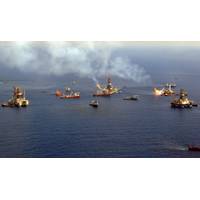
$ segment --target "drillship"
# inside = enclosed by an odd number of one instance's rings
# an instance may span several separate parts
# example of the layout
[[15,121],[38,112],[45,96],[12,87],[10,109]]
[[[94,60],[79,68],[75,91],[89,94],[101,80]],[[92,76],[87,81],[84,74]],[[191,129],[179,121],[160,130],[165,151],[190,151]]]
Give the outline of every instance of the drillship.
[[154,91],[154,95],[159,96],[170,96],[174,94],[175,94],[174,90],[172,90],[172,86],[169,84],[167,85],[162,89],[154,88],[153,93]]
[[180,91],[179,97],[178,99],[174,99],[171,103],[171,107],[174,108],[192,108],[193,106],[197,107],[199,105],[195,103],[194,103],[192,100],[188,99],[188,95],[186,91],[182,89]]
[[13,90],[13,94],[11,98],[12,99],[9,99],[7,103],[2,104],[3,107],[25,107],[29,105],[29,101],[26,99],[25,94],[25,90],[23,90],[19,87],[14,87]]
[[107,86],[106,87],[99,85],[101,84],[96,84],[97,90],[93,95],[94,96],[110,96],[119,92],[120,91],[119,88],[115,87],[113,87],[111,78],[108,78],[107,82]]

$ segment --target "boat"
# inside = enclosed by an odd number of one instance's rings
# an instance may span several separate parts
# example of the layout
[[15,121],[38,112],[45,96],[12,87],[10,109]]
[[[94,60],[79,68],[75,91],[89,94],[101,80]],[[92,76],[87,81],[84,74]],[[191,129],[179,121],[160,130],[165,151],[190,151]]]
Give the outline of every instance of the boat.
[[13,94],[11,98],[9,99],[7,103],[4,103],[0,106],[5,107],[27,107],[29,104],[29,100],[26,99],[25,94],[25,90],[23,90],[19,87],[14,87],[13,90]]
[[171,107],[174,108],[188,108],[197,107],[198,105],[198,104],[193,102],[193,101],[188,98],[188,93],[183,89],[181,89],[179,94],[179,98],[178,99],[174,99],[171,103]]
[[9,105],[8,103],[2,103],[1,106],[4,107],[15,107],[13,105]]
[[200,151],[200,146],[198,146],[188,145],[188,151]]
[[92,100],[89,104],[89,105],[97,108],[99,105],[98,101],[96,100]]
[[55,93],[55,95],[61,99],[79,99],[80,97],[80,92],[75,92],[70,89],[72,88],[65,88],[65,92],[63,93],[61,90],[57,89]]
[[112,84],[112,82],[111,78],[108,78],[107,82],[107,86],[106,87],[99,84],[96,84],[97,91],[93,94],[93,96],[100,97],[108,97],[112,95],[120,92],[120,89],[116,87],[115,88]]
[[132,96],[128,96],[122,99],[125,100],[132,100],[137,101],[138,99],[138,95],[134,95]]
[[71,93],[67,95],[63,95],[59,97],[62,99],[79,99],[80,97],[80,92],[71,92]]

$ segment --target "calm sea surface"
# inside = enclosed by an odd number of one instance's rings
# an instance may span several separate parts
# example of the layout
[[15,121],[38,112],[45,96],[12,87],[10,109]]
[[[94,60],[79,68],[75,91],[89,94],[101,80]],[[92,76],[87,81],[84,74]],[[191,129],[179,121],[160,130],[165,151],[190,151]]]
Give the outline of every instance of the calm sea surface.
[[[98,109],[93,108],[88,105],[89,101],[93,99],[92,95],[92,90],[81,90],[81,100],[61,100],[52,95],[55,88],[29,87],[32,83],[17,83],[27,87],[27,96],[31,102],[29,107],[20,109],[14,108],[0,108],[0,157],[200,157],[200,152],[187,152],[187,144],[193,144],[200,145],[200,108],[180,110],[171,109],[170,105],[171,97],[153,97],[151,87],[126,88],[123,93],[107,98],[99,98],[100,105]],[[187,88],[191,98],[200,103],[200,91],[198,87],[198,83],[199,77],[183,77],[177,84]],[[0,84],[0,101],[2,102],[8,99],[11,93],[12,85]],[[121,98],[131,94],[136,94],[140,95],[140,101],[125,101]]]

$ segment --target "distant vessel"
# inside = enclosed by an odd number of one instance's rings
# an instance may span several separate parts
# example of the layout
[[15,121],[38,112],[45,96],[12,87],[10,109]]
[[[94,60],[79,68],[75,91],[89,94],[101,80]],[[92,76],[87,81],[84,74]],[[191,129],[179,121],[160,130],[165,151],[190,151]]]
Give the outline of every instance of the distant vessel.
[[198,146],[188,145],[188,151],[200,151],[200,146]]
[[99,104],[97,100],[92,100],[89,104],[90,106],[97,107],[99,106]]
[[56,96],[61,98],[62,99],[79,99],[80,97],[80,92],[75,92],[70,89],[72,88],[65,88],[65,92],[64,94],[61,90],[57,89],[55,93]]
[[125,100],[132,100],[137,101],[139,99],[138,96],[139,95],[135,95],[131,96],[128,96],[122,99]]
[[188,100],[188,95],[186,91],[182,89],[180,91],[179,97],[178,99],[174,99],[171,103],[171,107],[176,108],[192,108],[193,106],[197,107],[199,105],[195,103],[191,100],[189,98]]
[[94,96],[103,96],[105,97],[110,96],[114,94],[119,93],[120,89],[119,91],[119,88],[115,87],[113,87],[111,78],[108,78],[107,82],[107,86],[106,87],[99,85],[101,84],[96,84],[97,90],[93,95]]
[[172,95],[176,93],[174,92],[176,91],[172,90],[172,88],[171,84],[166,85],[163,89],[154,88],[153,91],[154,95],[159,96],[172,96]]
[[79,99],[80,97],[80,92],[72,92],[72,91],[68,94],[60,96],[61,99]]
[[29,101],[26,99],[25,94],[25,90],[22,90],[22,89],[18,87],[14,87],[13,91],[13,95],[12,95],[11,99],[9,99],[7,103],[3,103],[2,106],[3,107],[25,107],[29,105]]

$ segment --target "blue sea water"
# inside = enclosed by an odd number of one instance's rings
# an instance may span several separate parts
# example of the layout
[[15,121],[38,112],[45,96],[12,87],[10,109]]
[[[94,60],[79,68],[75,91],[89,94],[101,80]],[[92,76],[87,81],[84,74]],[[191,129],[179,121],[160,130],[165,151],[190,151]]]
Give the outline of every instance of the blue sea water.
[[[200,152],[187,152],[187,144],[193,144],[200,145],[200,108],[187,109],[177,110],[170,107],[171,97],[156,97],[152,95],[152,87],[128,87],[121,93],[108,98],[99,98],[100,106],[96,109],[89,106],[89,102],[93,99],[91,89],[81,89],[81,99],[73,100],[61,100],[52,95],[56,87],[28,87],[31,83],[18,83],[25,86],[28,99],[30,100],[30,106],[26,108],[0,108],[0,157],[102,157],[185,157],[200,157]],[[200,93],[196,84],[199,77],[191,77],[185,76],[178,83],[178,87],[182,86],[187,88],[191,98],[200,103]],[[2,102],[8,99],[11,93],[11,84],[7,86],[1,83],[0,90],[0,101]],[[123,101],[123,97],[131,94],[138,94],[140,97],[139,101]]]

